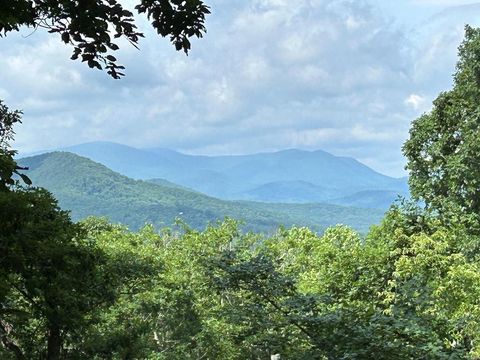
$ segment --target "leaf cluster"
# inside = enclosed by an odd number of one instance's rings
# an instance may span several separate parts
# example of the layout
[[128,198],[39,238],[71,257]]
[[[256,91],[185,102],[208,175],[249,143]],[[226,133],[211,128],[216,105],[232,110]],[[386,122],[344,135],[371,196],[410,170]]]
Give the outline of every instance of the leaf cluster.
[[15,175],[19,176],[27,185],[31,185],[31,182],[28,176],[27,176],[19,171],[27,169],[18,165],[14,159],[16,151],[10,149],[10,143],[14,138],[15,133],[13,129],[15,124],[21,123],[21,118],[22,112],[17,110],[11,112],[1,99],[0,100],[0,191],[6,191],[8,188],[16,183],[14,176]]
[[[124,75],[123,71],[124,67],[118,64],[113,52],[120,48],[116,39],[124,38],[137,48],[140,38],[144,36],[136,26],[133,12],[125,8],[118,0],[5,0],[0,3],[0,36],[4,36],[13,31],[18,31],[22,25],[36,29],[45,28],[51,33],[58,34],[63,42],[73,47],[72,60],[79,59],[87,64],[90,68],[105,69],[110,76],[117,79]],[[209,7],[200,0],[140,0],[135,9],[138,14],[146,14],[152,25],[162,37],[170,36],[170,40],[177,50],[183,50],[186,54],[191,49],[190,38],[194,36],[201,38],[205,32],[205,16],[210,13]]]

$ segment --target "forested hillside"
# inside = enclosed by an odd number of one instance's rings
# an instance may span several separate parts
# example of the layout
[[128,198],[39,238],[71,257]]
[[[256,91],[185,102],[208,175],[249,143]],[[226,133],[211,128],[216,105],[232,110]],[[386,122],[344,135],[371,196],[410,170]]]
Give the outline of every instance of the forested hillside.
[[30,168],[26,172],[36,186],[44,187],[54,194],[63,208],[71,210],[73,219],[78,220],[91,215],[106,216],[112,221],[127,225],[134,229],[138,229],[146,223],[152,223],[158,228],[172,225],[178,217],[194,228],[203,228],[210,222],[215,222],[228,216],[245,222],[245,229],[272,232],[281,225],[288,226],[294,225],[308,226],[317,231],[321,231],[332,225],[341,223],[351,226],[361,232],[366,232],[371,225],[380,221],[383,211],[322,204],[271,204],[242,201],[227,201],[216,199],[161,180],[157,184],[132,179],[114,172],[102,165],[80,156],[65,152],[56,152],[36,156],[19,160],[19,164]]
[[119,144],[107,142],[94,142],[70,147],[63,150],[87,157],[131,178],[140,179],[164,179],[218,198],[270,202],[305,203],[320,202],[362,207],[366,202],[359,199],[357,193],[369,191],[371,200],[368,207],[386,209],[392,204],[385,199],[393,200],[399,195],[408,196],[407,178],[396,179],[381,174],[351,158],[335,156],[324,151],[287,150],[278,152],[236,156],[202,156],[188,155],[165,149],[138,149]]

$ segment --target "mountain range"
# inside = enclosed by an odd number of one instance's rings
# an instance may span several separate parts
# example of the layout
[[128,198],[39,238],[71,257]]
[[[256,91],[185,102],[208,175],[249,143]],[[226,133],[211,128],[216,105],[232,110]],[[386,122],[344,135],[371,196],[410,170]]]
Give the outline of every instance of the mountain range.
[[[313,203],[305,204],[267,203],[244,201],[221,200],[166,180],[152,180],[151,182],[130,178],[90,159],[68,152],[53,152],[20,159],[19,165],[28,167],[26,174],[30,177],[34,185],[44,187],[53,193],[59,201],[61,207],[71,211],[74,220],[78,220],[90,215],[105,216],[114,222],[121,222],[136,230],[147,222],[159,227],[171,226],[178,217],[194,228],[204,228],[207,223],[222,219],[227,216],[244,221],[246,230],[272,232],[280,225],[291,226],[308,226],[317,231],[339,223],[349,225],[361,232],[366,232],[370,225],[378,222],[383,216],[384,210],[355,208],[328,204]],[[153,173],[147,173],[149,161],[157,161],[160,151],[142,151],[115,145],[102,143],[83,147],[83,149],[124,149],[123,158],[117,153],[96,153],[96,156],[114,162],[126,172],[133,172],[137,169],[137,177],[143,176],[148,177]],[[165,165],[170,163],[170,170],[177,169],[177,175],[186,173],[189,168],[180,171],[174,162],[175,156],[182,161],[182,166],[191,165],[196,171],[200,168],[193,157],[173,152],[166,152],[170,157],[160,157]],[[250,162],[245,163],[243,158],[235,158],[237,162],[237,175],[250,164],[258,164]],[[255,168],[250,165],[251,178],[268,178],[267,174],[255,174]],[[219,159],[217,167],[225,166],[224,159]],[[262,157],[258,161],[264,164],[270,156]],[[234,177],[228,178],[240,187],[241,180],[234,182]],[[299,155],[295,152],[286,152],[288,156]],[[215,158],[208,158],[204,161],[217,162]],[[158,162],[154,162],[155,169],[159,171]],[[149,156],[146,160],[144,154]]]
[[171,183],[180,188],[193,190],[214,197],[225,200],[244,200],[277,203],[325,203],[349,206],[386,209],[399,195],[408,196],[407,178],[392,178],[379,173],[352,158],[335,156],[324,151],[283,150],[279,152],[229,156],[211,156],[189,155],[162,148],[139,149],[110,142],[93,142],[65,148],[59,150],[77,154],[102,164],[119,173],[134,179],[150,181],[157,184]]

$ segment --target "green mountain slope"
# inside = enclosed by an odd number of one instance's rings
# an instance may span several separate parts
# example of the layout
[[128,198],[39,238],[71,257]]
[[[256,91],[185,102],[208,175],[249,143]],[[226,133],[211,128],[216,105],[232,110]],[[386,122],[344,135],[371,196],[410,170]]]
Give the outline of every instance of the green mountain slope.
[[[292,149],[278,152],[236,156],[204,156],[188,155],[165,149],[138,149],[123,145],[107,142],[94,142],[70,147],[63,150],[87,157],[131,178],[141,179],[161,178],[183,186],[221,199],[303,203],[316,202],[327,202],[331,199],[344,198],[362,191],[386,191],[406,195],[408,191],[406,179],[395,179],[379,173],[351,158],[335,156],[324,151],[305,151]],[[384,200],[380,193],[379,204]]]
[[191,189],[181,185],[168,181],[168,180],[156,178],[157,179],[150,179],[146,180],[147,182],[152,183],[159,185],[176,189],[187,190],[187,191],[196,192],[195,190]]
[[90,215],[106,216],[115,222],[120,222],[128,225],[132,228],[137,228],[148,222],[160,227],[172,225],[176,218],[180,217],[193,227],[202,229],[209,222],[219,220],[227,216],[246,221],[246,229],[260,231],[272,231],[281,224],[288,226],[295,225],[309,226],[319,231],[329,226],[339,223],[347,224],[364,233],[370,225],[379,221],[384,213],[378,210],[351,208],[341,206],[320,204],[297,205],[293,204],[272,204],[241,201],[224,201],[195,192],[162,184],[156,184],[128,178],[86,158],[66,152],[55,152],[21,159],[19,163],[30,168],[27,173],[35,185],[45,187],[55,195],[63,208],[71,210],[73,219],[77,220]]

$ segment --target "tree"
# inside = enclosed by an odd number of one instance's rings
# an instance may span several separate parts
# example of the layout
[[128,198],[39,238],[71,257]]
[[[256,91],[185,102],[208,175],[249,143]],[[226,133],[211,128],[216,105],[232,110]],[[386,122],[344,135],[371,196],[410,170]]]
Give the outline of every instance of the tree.
[[0,192],[0,357],[8,359],[11,354],[17,359],[40,358],[55,360],[65,356],[71,344],[82,334],[82,330],[89,319],[87,315],[101,303],[110,299],[108,281],[99,277],[97,269],[103,267],[103,256],[93,243],[86,241],[79,226],[71,222],[68,213],[59,209],[55,200],[47,191],[40,189],[23,190]]
[[[99,356],[128,358],[143,357],[152,350],[153,336],[144,314],[149,314],[144,306],[158,306],[156,301],[147,299],[160,271],[157,253],[146,245],[142,246],[143,253],[136,252],[144,235],[120,237],[126,242],[115,242],[115,248],[99,241],[100,233],[121,231],[100,222],[85,223],[80,226],[72,223],[67,213],[59,209],[55,199],[43,189],[23,189],[15,177],[17,176],[30,186],[30,180],[20,170],[14,159],[16,152],[10,148],[15,124],[21,122],[21,111],[11,111],[0,101],[0,357],[8,359],[44,358],[48,359],[71,358],[93,358]],[[124,37],[135,47],[143,34],[137,30],[132,13],[115,0],[7,0],[0,3],[0,37],[17,30],[22,26],[47,29],[51,33],[59,34],[63,42],[73,47],[72,60],[80,59],[91,68],[105,69],[115,80],[124,75],[112,53],[119,48],[114,39]],[[145,13],[160,36],[168,36],[178,50],[190,51],[190,37],[202,37],[205,31],[204,20],[210,9],[200,0],[139,0],[135,8],[139,14]],[[173,291],[172,323],[177,321],[180,309],[188,319],[190,306],[188,293],[182,299]],[[132,237],[139,238],[132,243]]]
[[[480,324],[479,320],[478,299],[480,279],[478,262],[472,262],[459,252],[457,246],[459,234],[439,225],[436,218],[417,218],[412,208],[397,207],[390,211],[381,225],[373,229],[365,240],[346,227],[331,228],[321,237],[305,228],[293,228],[268,239],[246,253],[238,252],[235,248],[224,251],[212,259],[211,279],[218,292],[227,300],[220,312],[237,332],[235,346],[243,348],[244,358],[266,358],[272,351],[290,359],[477,359],[480,349],[478,345]],[[414,225],[415,221],[424,223]]]
[[[79,58],[91,68],[106,69],[108,74],[117,79],[124,75],[120,70],[124,70],[123,66],[117,64],[117,59],[111,54],[120,48],[114,39],[124,37],[134,46],[137,46],[139,39],[145,35],[138,31],[134,21],[134,15],[116,0],[1,0],[0,5],[0,37],[12,31],[18,31],[21,26],[31,27],[35,29],[46,28],[51,33],[59,34],[63,42],[73,47],[72,60]],[[202,0],[138,0],[135,9],[139,14],[146,14],[159,35],[163,37],[169,36],[176,49],[188,52],[191,46],[189,38],[195,36],[201,38],[205,30],[205,16],[210,13],[209,7],[204,4]]]
[[[96,242],[87,236],[79,225],[72,223],[67,213],[58,208],[56,200],[45,189],[23,189],[14,176],[21,178],[28,186],[32,183],[20,170],[14,159],[16,152],[9,147],[14,135],[13,126],[21,121],[21,111],[11,111],[0,99],[0,357],[8,359],[44,358],[53,360],[63,358],[91,358],[97,354],[87,354],[93,347],[86,334],[90,324],[100,321],[113,302],[121,302],[124,295],[135,296],[137,288],[158,272],[157,262],[150,261],[156,256],[132,256],[116,259],[131,250],[111,253],[96,246]],[[47,29],[51,33],[59,34],[63,42],[73,46],[72,60],[80,59],[91,68],[105,69],[115,80],[124,75],[112,52],[119,48],[113,39],[124,37],[135,47],[143,34],[137,30],[132,13],[115,0],[5,0],[0,3],[0,37],[17,30],[22,26]],[[189,53],[191,36],[202,37],[205,31],[204,20],[210,9],[200,0],[140,0],[135,8],[139,14],[145,13],[160,36],[168,36],[177,49]],[[126,348],[117,344],[109,348],[108,352],[120,351],[122,358],[134,357],[130,340],[137,336],[128,325],[117,339],[126,340]],[[130,258],[128,270],[123,264]]]
[[18,171],[23,169],[17,165],[14,158],[16,151],[9,149],[11,140],[13,140],[14,134],[13,126],[17,123],[21,123],[21,111],[10,111],[8,107],[0,99],[0,191],[8,191],[8,187],[15,184],[14,175],[17,175],[21,177],[26,184],[31,184],[29,178]]
[[479,230],[480,204],[480,127],[480,30],[467,26],[465,39],[459,49],[459,59],[454,77],[454,85],[452,90],[440,94],[433,104],[433,109],[413,122],[410,132],[410,137],[404,145],[403,151],[408,160],[407,168],[410,172],[410,186],[413,196],[424,201],[428,207],[434,209],[443,215],[457,213],[469,222],[469,227]]

